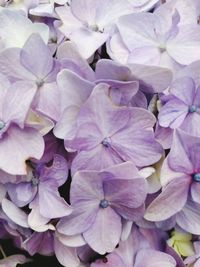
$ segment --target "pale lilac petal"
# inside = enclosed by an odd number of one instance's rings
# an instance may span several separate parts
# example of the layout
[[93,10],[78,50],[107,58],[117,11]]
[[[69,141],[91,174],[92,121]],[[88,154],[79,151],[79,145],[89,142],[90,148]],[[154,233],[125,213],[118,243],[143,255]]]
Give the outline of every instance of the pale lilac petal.
[[141,178],[137,178],[139,179],[128,180],[116,179],[118,180],[114,179],[105,180],[103,183],[104,190],[105,194],[105,198],[110,202],[113,207],[117,210],[118,206],[125,206],[131,208],[137,208],[143,204],[145,200],[147,191],[147,185],[145,179]]
[[194,169],[194,164],[191,160],[190,155],[194,155],[195,156],[194,150],[193,150],[198,143],[198,138],[189,135],[190,139],[186,133],[180,130],[176,130],[173,139],[172,147],[169,155],[168,162],[171,169],[177,172],[183,172],[189,174],[193,173]]
[[104,254],[107,252],[112,252],[118,243],[120,239],[122,229],[121,218],[109,207],[105,208],[107,209],[99,209],[99,210],[93,223],[88,230],[83,233],[83,235],[86,241],[90,246],[91,248],[100,254]]
[[[78,73],[76,73],[87,80],[94,81],[95,79],[94,75],[94,71],[92,69],[89,65],[87,61],[80,55],[77,48],[73,42],[68,41],[61,43],[61,44],[58,48],[56,55],[59,60],[63,60],[64,63],[65,61],[65,67],[66,65],[66,61],[67,63],[68,61],[67,69],[70,69],[71,63],[75,64],[75,67],[76,65],[78,69]],[[71,69],[72,71],[74,70],[72,69]]]
[[155,66],[151,66],[135,64],[130,64],[128,65],[132,73],[132,77],[137,79],[141,81],[141,83],[147,86],[147,90],[145,90],[149,93],[161,92],[167,88],[171,82],[172,80],[172,73],[169,69],[162,67]]
[[117,24],[119,30],[123,40],[126,44],[128,48],[132,51],[137,48],[140,48],[141,46],[146,47],[155,47],[157,46],[157,42],[156,38],[155,31],[153,30],[157,21],[155,15],[150,13],[139,13],[137,14],[133,14],[124,16],[120,18]]
[[35,76],[31,73],[24,67],[21,65],[20,60],[20,55],[21,49],[17,48],[9,48],[0,53],[0,69],[1,73],[5,74],[11,81],[20,80],[24,80],[35,81]]
[[65,111],[63,110],[71,106],[76,106],[81,107],[81,106],[87,99],[90,95],[95,84],[87,80],[86,80],[79,76],[75,73],[69,70],[63,70],[58,74],[57,81],[61,97],[61,111]]
[[200,205],[200,193],[199,195],[200,189],[200,184],[197,182],[193,182],[191,186],[191,194],[193,201],[199,203]]
[[37,88],[34,84],[30,82],[25,82],[19,81],[11,85],[11,86],[7,91],[6,97],[3,106],[2,119],[6,122],[13,122],[17,124],[22,128],[24,127],[24,123],[29,111],[31,104],[36,93]]
[[31,182],[22,183],[16,184],[11,184],[11,183],[7,185],[8,193],[11,199],[18,207],[22,207],[25,206],[31,202],[35,196],[37,192],[37,186],[33,186]]
[[19,12],[17,11],[7,9],[3,9],[0,13],[0,26],[1,24],[0,32],[1,40],[0,45],[4,47],[4,48],[15,47],[23,47],[23,46],[29,37],[32,33],[39,33],[43,39],[46,43],[48,42],[49,34],[49,30],[48,26],[43,23],[33,23],[25,16]]
[[85,171],[76,172],[74,176],[73,175],[73,180],[71,184],[70,199],[72,206],[77,204],[82,201],[84,201],[95,202],[104,198],[104,189],[102,183],[102,179],[99,173],[100,172],[92,171],[87,171],[83,170]]
[[173,82],[169,89],[171,94],[175,96],[179,99],[183,101],[185,104],[189,106],[193,104],[194,98],[196,93],[195,84],[192,78],[186,77],[182,77],[184,78],[177,79]]
[[160,266],[167,267],[176,267],[176,263],[175,259],[171,256],[165,253],[158,251],[147,249],[141,249],[137,254],[134,267],[162,267]]
[[88,151],[82,151],[78,153],[78,154],[73,161],[71,169],[72,175],[78,170],[101,170],[114,165],[117,164],[124,162],[124,161],[115,151],[106,149],[103,145],[100,144],[100,145],[93,149]]
[[[25,161],[30,158],[34,158],[38,159],[42,156],[44,149],[44,141],[41,135],[36,131],[30,128],[26,128],[23,131],[16,127],[12,126],[8,131],[4,137],[0,141],[0,168],[5,171],[11,174],[17,174],[21,175],[26,174],[27,171]],[[9,163],[12,162],[12,164]]]
[[[39,34],[32,34],[27,41],[23,47],[21,51],[20,56],[21,64],[32,73],[39,79],[42,79],[46,77],[51,71],[53,67],[53,59],[49,49],[42,39]],[[40,64],[37,63],[40,62]]]
[[[121,157],[125,161],[129,160],[135,162],[136,166],[143,167],[154,163],[158,161],[161,157],[162,153],[162,149],[159,143],[156,142],[154,138],[153,132],[151,130],[147,130],[143,129],[137,131],[135,127],[128,127],[122,131],[120,131],[113,136],[112,139],[112,146],[113,148]],[[138,124],[140,123],[139,121]]]
[[51,82],[53,83],[44,83],[43,85],[37,92],[36,98],[34,102],[34,109],[40,113],[56,121],[59,119],[60,113],[60,94],[58,90],[56,82]]
[[56,257],[60,263],[61,264],[64,266],[77,267],[80,265],[80,261],[77,255],[76,248],[71,248],[67,246],[66,246],[62,243],[56,238],[55,237],[54,244],[54,248]]
[[172,180],[169,184],[165,186],[162,192],[148,207],[145,214],[145,219],[152,221],[161,221],[169,218],[173,215],[182,210],[187,200],[188,193],[190,182],[190,181],[187,176],[183,177],[185,176]]
[[38,198],[39,197],[35,198],[33,202],[30,203],[32,204],[28,206],[32,209],[29,215],[28,216],[28,224],[30,228],[37,232],[44,232],[50,229],[50,230],[54,230],[55,228],[54,226],[49,223],[49,218],[46,218],[40,214],[39,209]]
[[199,25],[185,25],[179,27],[179,31],[176,37],[172,40],[170,40],[167,44],[167,50],[171,57],[173,58],[179,63],[183,65],[187,65],[191,63],[200,59],[200,52],[198,48],[200,44],[200,37],[199,32],[200,34],[200,29]]
[[66,181],[68,177],[68,166],[67,162],[65,158],[58,154],[54,154],[53,158],[53,162],[51,166],[49,167],[45,167],[42,171],[40,175],[40,180],[43,181],[48,180],[52,180],[56,182],[58,187],[64,184]]
[[57,229],[59,233],[71,236],[82,233],[91,227],[91,225],[95,219],[97,213],[99,208],[99,203],[98,203],[94,201],[86,201],[79,204],[75,205],[72,214],[71,214],[65,218],[62,218],[57,225]]
[[188,201],[186,205],[181,212],[178,213],[176,219],[178,225],[183,229],[188,232],[192,234],[199,235],[200,233],[200,208],[199,204],[191,201]]
[[162,127],[169,127],[173,129],[176,128],[180,127],[181,125],[185,119],[188,113],[188,106],[184,103],[181,101],[177,99],[173,99],[175,100],[171,100],[164,105],[161,109],[158,116],[159,124]]
[[45,217],[50,219],[63,217],[68,215],[72,213],[72,209],[59,194],[55,187],[50,185],[48,181],[44,182],[43,181],[39,187],[38,195],[39,199],[39,211],[41,215]]
[[76,235],[72,236],[69,236],[61,234],[57,232],[56,233],[56,238],[64,245],[70,247],[75,247],[73,248],[80,247],[86,244],[86,243],[81,234]]
[[25,228],[28,228],[27,214],[10,201],[7,199],[5,197],[2,201],[1,206],[2,204],[2,208],[5,213],[9,218],[12,221],[18,225],[19,225]]

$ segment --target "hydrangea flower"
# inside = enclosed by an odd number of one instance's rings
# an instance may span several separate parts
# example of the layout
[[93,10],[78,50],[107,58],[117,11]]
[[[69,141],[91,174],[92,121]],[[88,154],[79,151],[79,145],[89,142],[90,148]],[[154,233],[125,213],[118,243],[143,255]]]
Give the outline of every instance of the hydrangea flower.
[[145,236],[145,230],[143,234],[140,230],[135,227],[133,227],[131,232],[127,240],[120,242],[118,247],[110,254],[106,256],[106,258],[101,259],[92,264],[91,267],[105,267],[103,266],[113,267],[117,266],[122,267],[155,267],[160,266],[173,267],[177,266],[175,259],[171,256],[161,251],[156,249],[161,249],[161,247],[155,248],[155,242],[151,240],[152,234]]
[[200,45],[200,26],[196,24],[179,25],[179,15],[176,10],[174,14],[171,14],[165,9],[160,8],[156,9],[153,13],[139,13],[122,16],[117,23],[118,32],[115,33],[111,38],[108,45],[109,49],[109,55],[114,59],[124,64],[129,63],[136,63],[159,66],[159,65],[168,67],[174,71],[180,70],[180,65],[187,65],[195,61],[200,59],[200,54],[198,49]]
[[[199,129],[195,126],[199,123],[200,119],[199,106],[200,108],[199,96],[200,88],[195,86],[194,81],[188,77],[184,77],[179,79],[172,83],[169,90],[170,94],[163,98],[165,104],[161,108],[159,113],[158,118],[159,125],[166,128],[169,127],[172,129],[180,128],[193,135],[200,136]],[[161,100],[162,102],[162,97]]]
[[58,62],[53,58],[51,52],[42,39],[39,34],[32,34],[28,39],[24,45],[22,49],[12,48],[6,50],[0,54],[0,71],[6,75],[12,81],[18,80],[29,81],[37,85],[38,89],[33,104],[33,108],[39,112],[49,117],[54,120],[57,120],[59,116],[59,93],[57,89],[56,78],[59,68]]
[[155,141],[152,129],[155,123],[155,118],[151,113],[143,109],[138,108],[118,107],[113,105],[108,96],[108,86],[104,84],[99,84],[93,91],[89,98],[82,107],[78,115],[76,135],[72,141],[65,141],[68,148],[79,151],[72,163],[72,173],[81,169],[88,169],[99,170],[115,164],[130,160],[134,162],[137,166],[142,167],[156,162],[161,158],[162,152],[161,146]]
[[165,160],[161,173],[162,192],[152,202],[148,207],[146,211],[145,218],[151,221],[162,221],[174,216],[174,221],[184,230],[194,234],[200,234],[199,221],[200,216],[199,209],[200,200],[199,197],[199,172],[200,168],[199,163],[199,137],[190,135],[180,130],[176,130],[173,139],[172,147],[169,154]]
[[[43,153],[44,149],[44,142],[42,136],[38,131],[26,124],[26,119],[32,102],[36,91],[36,86],[29,82],[17,82],[11,85],[9,81],[5,77],[1,75],[0,78],[1,82],[0,93],[0,168],[5,171],[11,174],[17,174],[21,175],[26,174],[26,166],[25,161],[32,158],[40,159]],[[20,102],[23,98],[23,103]]]
[[146,185],[145,180],[139,174],[133,163],[129,162],[111,167],[100,172],[96,171],[82,171],[78,172],[73,176],[70,194],[70,199],[73,209],[72,214],[65,218],[61,219],[58,225],[58,231],[63,234],[70,235],[74,235],[82,233],[85,240],[94,250],[101,254],[113,251],[115,247],[119,242],[122,231],[121,217],[127,220],[136,220],[142,216],[143,211],[143,206],[146,196]]
[[118,0],[104,0],[100,2],[97,0],[73,0],[69,6],[55,8],[59,17],[61,18],[62,24],[59,28],[69,39],[75,43],[78,49],[82,56],[86,58],[90,58],[98,48],[99,48],[105,43],[112,33],[113,29],[113,26],[119,17],[132,11],[132,8],[128,1]]
[[[66,161],[60,155],[55,155],[53,163],[51,167],[46,167],[42,164],[38,164],[32,174],[30,181],[26,181],[16,184],[9,184],[7,188],[8,188],[8,192],[11,199],[18,207],[23,207],[29,204],[29,208],[32,210],[28,217],[28,222],[31,228],[37,231],[43,231],[43,224],[47,223],[50,219],[62,217],[70,214],[72,210],[69,206],[59,194],[58,189],[61,185],[65,183],[68,175],[68,169]],[[46,230],[46,226],[44,226],[44,230]]]

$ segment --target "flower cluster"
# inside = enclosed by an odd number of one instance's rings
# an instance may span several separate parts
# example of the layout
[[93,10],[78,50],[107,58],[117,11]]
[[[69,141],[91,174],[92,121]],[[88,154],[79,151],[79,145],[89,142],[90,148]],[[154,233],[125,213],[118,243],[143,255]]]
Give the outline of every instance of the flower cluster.
[[[0,254],[0,266],[9,267],[26,263],[37,254],[45,256],[55,256],[62,267],[200,267],[200,26],[199,22],[200,10],[200,0],[20,0],[0,0]],[[4,243],[6,238],[11,239],[19,254],[8,255]]]

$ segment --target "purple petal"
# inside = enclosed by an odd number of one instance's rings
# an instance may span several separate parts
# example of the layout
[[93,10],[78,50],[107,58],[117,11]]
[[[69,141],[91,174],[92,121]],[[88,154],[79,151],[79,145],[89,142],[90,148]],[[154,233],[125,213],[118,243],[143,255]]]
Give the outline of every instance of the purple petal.
[[[36,131],[30,128],[25,128],[22,132],[22,130],[16,127],[12,126],[8,131],[4,137],[0,140],[0,168],[5,171],[11,174],[17,174],[22,175],[27,173],[25,161],[30,158],[34,158],[38,159],[42,156],[44,149],[44,142],[42,136]],[[12,164],[9,163],[12,162]]]
[[148,207],[145,214],[145,219],[152,221],[161,221],[169,218],[173,215],[182,210],[187,200],[188,193],[190,182],[190,178],[189,180],[187,176],[185,176],[172,180],[169,184],[165,186],[162,192]]
[[91,248],[100,254],[104,254],[107,252],[112,252],[118,243],[120,239],[122,228],[121,220],[119,216],[115,213],[112,208],[108,207],[105,209],[99,209],[99,210],[94,221],[90,227],[89,226],[88,230],[83,233],[84,238]]

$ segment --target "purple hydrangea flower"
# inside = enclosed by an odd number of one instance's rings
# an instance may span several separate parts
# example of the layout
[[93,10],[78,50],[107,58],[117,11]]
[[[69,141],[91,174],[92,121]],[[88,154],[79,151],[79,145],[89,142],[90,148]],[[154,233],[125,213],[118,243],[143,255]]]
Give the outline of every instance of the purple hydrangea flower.
[[103,45],[112,33],[114,24],[121,15],[128,14],[133,10],[131,6],[128,1],[118,0],[104,0],[100,2],[97,0],[73,0],[69,6],[55,8],[57,13],[61,19],[62,23],[60,30],[72,41],[76,44],[81,55],[85,58],[89,58],[93,55],[95,51]]
[[70,214],[72,210],[69,206],[59,194],[58,189],[61,185],[65,183],[68,175],[68,170],[66,162],[61,156],[55,154],[53,163],[51,167],[46,167],[39,164],[35,171],[32,174],[31,180],[26,182],[22,182],[17,184],[10,184],[7,186],[9,195],[12,201],[17,205],[21,207],[28,205],[31,210],[31,212],[28,217],[28,222],[31,227],[39,231],[43,231],[43,226],[46,231],[46,226],[44,226],[50,219],[62,217]]
[[[159,113],[158,118],[159,125],[165,128],[169,127],[173,129],[179,128],[193,135],[200,136],[200,131],[199,127],[195,127],[200,123],[200,87],[196,87],[194,82],[192,78],[187,77],[183,77],[178,79],[171,85],[169,90],[170,94],[163,97],[164,104],[161,108]],[[161,100],[162,102],[162,97]]]
[[40,159],[43,153],[44,149],[44,142],[42,137],[40,133],[36,130],[30,127],[26,123],[26,119],[32,102],[36,91],[36,86],[29,82],[17,82],[11,85],[9,81],[5,77],[1,75],[0,78],[1,82],[0,95],[0,168],[4,171],[14,175],[17,174],[22,175],[27,173],[25,161],[30,158]]
[[146,181],[139,174],[133,163],[127,162],[104,170],[100,172],[94,171],[80,171],[75,174],[72,180],[70,195],[70,199],[73,209],[72,214],[65,218],[61,219],[57,226],[60,233],[68,235],[74,235],[82,233],[85,240],[94,250],[101,254],[113,251],[113,250],[119,241],[122,231],[121,217],[127,220],[136,220],[142,216],[144,207],[143,205],[145,200],[147,191],[146,186]]
[[196,24],[179,25],[180,16],[177,11],[173,13],[168,12],[168,8],[164,9],[161,7],[156,9],[153,13],[138,13],[122,16],[118,21],[117,25],[119,32],[117,32],[112,36],[108,45],[109,49],[109,54],[113,59],[125,64],[128,63],[137,63],[149,65],[162,66],[166,66],[175,71],[179,70],[181,65],[187,65],[195,61],[200,59],[200,53],[197,52],[200,45],[200,26]]
[[172,147],[169,154],[165,160],[161,173],[161,177],[162,191],[148,207],[145,216],[146,219],[152,221],[162,221],[172,217],[177,224],[184,230],[194,234],[200,234],[200,229],[199,225],[200,219],[200,210],[199,185],[200,177],[199,173],[200,171],[199,152],[200,148],[199,144],[200,140],[199,137],[190,135],[180,130],[176,130],[173,139]]
[[108,96],[108,86],[104,84],[99,84],[93,91],[89,98],[82,107],[78,115],[76,135],[72,141],[65,141],[68,148],[79,151],[72,163],[72,173],[81,169],[90,169],[99,170],[115,164],[130,160],[140,167],[146,166],[156,162],[161,158],[162,152],[162,147],[154,140],[153,128],[155,121],[154,116],[149,112],[141,108],[125,107],[118,107],[113,105]]

